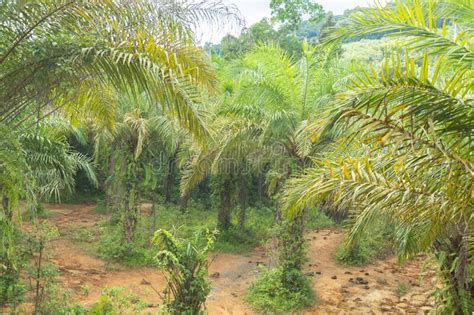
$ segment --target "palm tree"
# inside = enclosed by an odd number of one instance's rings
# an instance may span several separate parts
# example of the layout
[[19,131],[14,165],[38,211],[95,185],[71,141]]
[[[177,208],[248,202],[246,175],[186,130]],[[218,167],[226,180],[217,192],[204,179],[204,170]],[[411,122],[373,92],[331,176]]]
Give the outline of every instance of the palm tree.
[[67,103],[76,102],[77,108],[81,100],[87,101],[82,94],[94,92],[99,93],[104,85],[111,85],[119,90],[134,94],[143,92],[171,114],[177,116],[181,124],[200,137],[206,132],[196,115],[193,104],[199,97],[198,90],[213,90],[215,75],[202,50],[194,45],[193,31],[202,21],[218,24],[228,20],[239,21],[235,9],[216,2],[190,2],[138,0],[129,1],[37,0],[31,1],[3,1],[0,10],[0,23],[3,27],[0,47],[0,122],[14,129],[23,126],[48,115]]
[[335,97],[333,119],[326,125],[327,129],[344,126],[348,142],[356,138],[365,148],[351,157],[343,153],[338,158],[317,160],[313,167],[291,181],[286,190],[284,200],[287,212],[294,214],[330,195],[336,203],[349,205],[355,214],[349,240],[355,240],[378,215],[387,214],[397,221],[397,237],[399,258],[406,259],[419,252],[434,250],[447,286],[440,296],[439,311],[468,314],[474,300],[473,259],[474,208],[472,199],[474,168],[472,157],[473,117],[473,60],[474,52],[472,26],[474,6],[470,1],[457,1],[441,2],[412,0],[395,2],[385,7],[379,5],[354,14],[344,28],[338,29],[329,40],[334,41],[349,37],[385,32],[390,36],[400,39],[406,50],[394,50],[380,67],[361,72],[352,77],[345,91]]
[[[304,167],[316,151],[321,150],[317,145],[326,142],[309,138],[308,120],[314,120],[309,114],[319,108],[321,96],[332,92],[332,83],[337,76],[335,70],[332,79],[323,80],[323,71],[331,61],[333,47],[319,50],[304,43],[302,59],[294,61],[279,47],[271,44],[259,46],[235,65],[222,69],[221,79],[224,92],[223,98],[219,101],[216,116],[211,119],[214,129],[212,138],[207,141],[209,150],[199,150],[187,166],[182,179],[182,190],[185,194],[208,175],[218,175],[222,177],[218,223],[220,229],[226,229],[230,226],[231,192],[238,188],[241,202],[240,222],[242,226],[245,218],[245,193],[246,185],[234,179],[244,177],[242,170],[250,170],[260,176],[265,176],[269,195],[274,196],[278,194],[287,177],[297,170]],[[302,216],[297,222],[302,222]]]
[[139,217],[139,206],[143,195],[142,191],[154,191],[153,196],[158,193],[156,189],[158,185],[159,168],[164,166],[163,187],[162,195],[166,198],[170,198],[174,175],[175,163],[182,144],[188,133],[180,127],[176,120],[171,119],[143,95],[135,97],[117,93],[114,98],[115,102],[115,126],[111,129],[99,122],[89,121],[93,133],[95,157],[104,167],[103,171],[105,179],[103,189],[105,193],[106,208],[117,209],[123,218],[123,226],[124,240],[129,243],[133,241],[135,232]]
[[[215,75],[203,51],[195,45],[194,32],[201,22],[222,25],[240,21],[236,9],[217,2],[211,2],[131,0],[106,1],[98,0],[32,0],[28,1],[3,1],[0,5],[0,22],[2,26],[0,44],[0,123],[2,127],[2,135],[18,132],[13,138],[38,124],[42,119],[64,108],[68,114],[73,113],[76,118],[86,114],[108,119],[109,126],[113,125],[113,112],[108,111],[109,102],[104,102],[104,91],[112,89],[135,96],[144,94],[168,115],[176,117],[180,125],[191,131],[196,138],[202,138],[206,131],[196,111],[195,103],[200,101],[201,91],[214,91]],[[17,193],[1,188],[2,198],[8,195],[18,197],[23,188],[8,184],[10,188],[17,187]]]
[[78,171],[83,171],[92,184],[97,185],[97,181],[91,159],[88,157],[72,149],[67,139],[72,136],[81,143],[85,144],[86,140],[81,131],[72,126],[70,122],[58,116],[52,116],[40,123],[37,128],[20,135],[19,139],[24,151],[26,161],[31,171],[31,177],[34,178],[35,183],[32,188],[37,200],[48,200],[52,198],[60,202],[61,193],[67,192],[71,193],[75,188],[75,176]]

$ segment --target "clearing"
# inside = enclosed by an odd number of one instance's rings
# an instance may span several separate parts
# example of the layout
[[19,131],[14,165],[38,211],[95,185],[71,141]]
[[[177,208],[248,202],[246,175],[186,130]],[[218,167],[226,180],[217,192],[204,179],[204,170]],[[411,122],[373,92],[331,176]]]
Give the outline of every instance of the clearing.
[[[422,314],[428,312],[434,304],[429,292],[435,284],[434,271],[423,267],[424,256],[420,256],[403,266],[398,266],[394,258],[381,261],[362,267],[339,265],[333,257],[338,245],[343,240],[343,230],[333,228],[310,231],[305,235],[309,244],[308,254],[309,260],[305,267],[307,272],[311,274],[313,287],[318,296],[318,304],[304,311],[305,314],[376,314],[385,313],[406,314]],[[104,287],[123,287],[125,291],[132,292],[148,303],[148,311],[156,310],[160,302],[159,292],[163,290],[165,283],[161,272],[155,268],[131,268],[109,263],[91,255],[74,244],[67,236],[69,225],[86,229],[95,225],[104,217],[93,212],[95,204],[82,204],[78,205],[62,204],[55,205],[51,204],[46,207],[51,210],[52,214],[48,221],[58,226],[62,236],[52,242],[54,250],[52,261],[59,266],[60,274],[59,280],[62,285],[72,289],[74,297],[87,306],[98,300]],[[207,303],[209,314],[255,314],[243,300],[246,290],[254,279],[259,270],[258,266],[267,264],[269,260],[263,248],[256,248],[248,254],[215,253],[210,256],[211,262],[209,273],[212,284],[212,291]]]

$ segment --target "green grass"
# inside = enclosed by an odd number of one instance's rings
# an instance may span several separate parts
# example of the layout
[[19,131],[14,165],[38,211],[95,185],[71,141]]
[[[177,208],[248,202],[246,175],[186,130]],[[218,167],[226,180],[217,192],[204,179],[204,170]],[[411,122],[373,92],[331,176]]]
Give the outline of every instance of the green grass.
[[[215,229],[217,222],[217,208],[207,208],[201,203],[192,201],[184,212],[176,204],[159,204],[155,207],[156,215],[156,222],[153,229],[153,217],[148,210],[142,212],[137,230],[135,241],[131,244],[123,244],[122,240],[120,216],[112,213],[109,218],[100,222],[95,227],[71,227],[66,232],[69,238],[90,253],[94,253],[107,261],[119,263],[129,266],[147,266],[154,265],[154,257],[157,251],[150,242],[153,235],[153,230],[163,229],[176,232],[177,237],[186,238],[192,237],[196,230],[204,228]],[[239,230],[237,222],[237,210],[233,213],[231,229],[219,233],[213,251],[229,253],[244,253],[249,252],[255,247],[263,244],[270,239],[275,230],[274,218],[275,216],[274,209],[266,207],[248,208],[246,215],[246,223],[244,232]],[[308,229],[323,228],[334,226],[333,222],[324,214],[316,212],[307,212],[305,222]],[[106,214],[106,210],[102,201],[99,201],[93,212],[100,214]]]
[[257,280],[252,284],[248,290],[245,298],[246,302],[250,304],[253,309],[263,314],[289,314],[295,311],[312,305],[316,301],[314,293],[311,288],[309,279],[299,271],[295,270],[290,270],[285,273],[282,267],[272,269],[262,268]]

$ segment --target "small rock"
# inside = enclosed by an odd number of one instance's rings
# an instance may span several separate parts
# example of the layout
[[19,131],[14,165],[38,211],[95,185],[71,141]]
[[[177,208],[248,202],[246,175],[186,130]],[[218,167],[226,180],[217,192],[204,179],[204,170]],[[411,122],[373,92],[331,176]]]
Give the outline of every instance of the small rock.
[[352,275],[352,273],[350,271],[346,271],[344,274]]
[[356,298],[352,301],[357,302],[363,301],[361,299],[357,297],[358,298]]
[[314,272],[319,275],[321,275],[321,272],[319,271]]
[[383,285],[387,285],[388,283],[386,279],[384,278],[378,278],[377,281],[378,284]]
[[364,274],[367,276],[369,276],[369,273],[367,272]]
[[367,290],[371,288],[367,285],[365,285],[364,288],[365,289]]
[[357,277],[355,282],[358,284],[367,285],[368,283],[369,282],[361,277]]
[[304,275],[308,276],[313,277],[315,276],[315,272],[309,272]]
[[210,277],[215,278],[219,278],[220,277],[220,273],[218,272],[213,273]]
[[392,311],[392,308],[390,306],[382,305],[380,308],[382,312],[388,312]]
[[335,280],[336,278],[337,280],[337,275],[336,277],[335,275],[330,278]]
[[324,240],[327,240],[327,237],[323,237]]
[[317,239],[316,236],[313,236],[313,240]]
[[252,263],[252,261],[248,261],[248,263]]
[[354,282],[354,280],[355,279],[351,278],[347,281],[352,282]]
[[140,283],[142,285],[151,285],[151,283],[145,279],[142,279]]
[[405,303],[398,303],[397,306],[399,308],[404,309],[409,307],[409,305]]
[[232,292],[231,295],[235,297],[239,297],[238,296],[237,294]]

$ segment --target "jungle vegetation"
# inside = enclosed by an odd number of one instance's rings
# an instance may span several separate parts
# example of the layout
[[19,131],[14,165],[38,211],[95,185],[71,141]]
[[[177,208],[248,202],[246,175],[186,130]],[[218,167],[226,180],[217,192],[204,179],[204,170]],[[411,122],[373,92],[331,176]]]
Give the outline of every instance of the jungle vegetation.
[[[310,0],[271,0],[272,16],[246,28],[237,8],[217,1],[131,0],[0,0],[0,239],[0,305],[12,313],[32,295],[33,313],[84,314],[82,305],[62,303],[55,265],[48,263],[47,243],[58,234],[57,229],[40,221],[47,213],[43,203],[93,201],[107,219],[93,249],[101,258],[134,266],[153,266],[162,270],[168,282],[162,312],[173,314],[197,314],[204,311],[210,287],[207,274],[209,251],[245,251],[266,241],[271,243],[272,263],[249,288],[246,300],[257,310],[290,311],[312,305],[316,297],[302,268],[308,254],[303,233],[318,224],[342,224],[348,231],[337,258],[346,263],[366,263],[388,248],[402,263],[421,253],[434,258],[440,285],[435,291],[437,314],[470,314],[474,308],[474,2],[470,0],[398,0],[351,10],[337,17]],[[120,292],[111,290],[88,311],[106,315],[117,307],[133,307],[125,297],[119,306],[114,302]],[[198,42],[202,26],[242,30],[238,36],[227,34],[218,44]],[[151,203],[150,214],[141,210],[142,203]],[[33,227],[25,232],[25,220]]]

